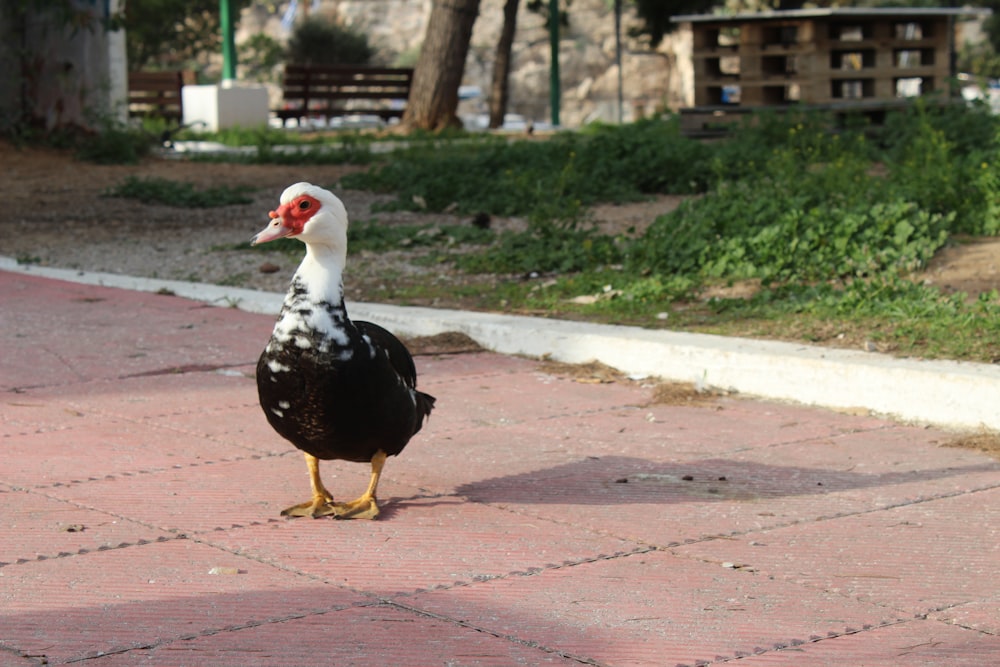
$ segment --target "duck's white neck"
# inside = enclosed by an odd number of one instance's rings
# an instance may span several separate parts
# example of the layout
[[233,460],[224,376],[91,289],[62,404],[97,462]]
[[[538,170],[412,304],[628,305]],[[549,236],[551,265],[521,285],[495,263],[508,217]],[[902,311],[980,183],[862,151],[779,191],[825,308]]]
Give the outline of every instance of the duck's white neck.
[[317,303],[325,301],[335,305],[343,302],[343,269],[346,262],[346,251],[334,246],[311,243],[306,245],[306,254],[295,274],[307,287],[309,300]]

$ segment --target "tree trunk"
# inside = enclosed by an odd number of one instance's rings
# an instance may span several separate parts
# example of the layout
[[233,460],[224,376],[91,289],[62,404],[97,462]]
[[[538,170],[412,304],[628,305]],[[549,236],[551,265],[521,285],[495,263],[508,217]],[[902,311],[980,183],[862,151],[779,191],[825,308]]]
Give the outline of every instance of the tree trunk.
[[515,35],[517,14],[520,0],[506,0],[504,8],[504,19],[496,50],[489,103],[489,128],[496,129],[502,127],[508,104],[508,89],[512,46]]
[[415,70],[407,107],[402,123],[405,128],[436,131],[461,124],[457,115],[458,91],[463,75],[474,23],[478,15],[480,0],[434,0],[423,45]]

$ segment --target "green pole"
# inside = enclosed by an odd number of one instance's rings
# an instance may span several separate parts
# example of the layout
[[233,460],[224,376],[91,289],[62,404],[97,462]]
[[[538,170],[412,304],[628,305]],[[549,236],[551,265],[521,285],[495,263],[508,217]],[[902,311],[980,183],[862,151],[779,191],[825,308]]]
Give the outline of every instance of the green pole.
[[232,81],[236,79],[236,56],[232,7],[229,0],[220,0],[220,24],[222,36],[223,66],[222,77],[223,81]]
[[561,97],[559,63],[559,7],[558,0],[549,0],[549,17],[551,61],[550,66],[550,92],[551,122],[553,126],[560,126],[560,101]]

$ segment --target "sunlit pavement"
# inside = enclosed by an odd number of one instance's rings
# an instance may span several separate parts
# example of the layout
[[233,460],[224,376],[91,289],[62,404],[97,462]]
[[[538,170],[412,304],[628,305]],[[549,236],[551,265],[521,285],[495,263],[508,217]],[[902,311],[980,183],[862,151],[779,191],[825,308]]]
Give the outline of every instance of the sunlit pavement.
[[[179,665],[711,665],[929,665],[981,667],[1000,663],[1000,462],[974,451],[944,446],[954,434],[870,416],[730,397],[689,405],[651,404],[652,391],[637,383],[589,383],[545,372],[535,360],[485,352],[417,357],[420,387],[439,399],[429,424],[399,457],[389,460],[379,491],[383,512],[377,521],[284,519],[278,511],[310,494],[303,457],[269,428],[257,404],[253,370],[274,318],[179,298],[0,272],[0,388],[0,664]],[[364,464],[323,463],[324,479],[335,495],[353,497],[363,489],[369,472]]]

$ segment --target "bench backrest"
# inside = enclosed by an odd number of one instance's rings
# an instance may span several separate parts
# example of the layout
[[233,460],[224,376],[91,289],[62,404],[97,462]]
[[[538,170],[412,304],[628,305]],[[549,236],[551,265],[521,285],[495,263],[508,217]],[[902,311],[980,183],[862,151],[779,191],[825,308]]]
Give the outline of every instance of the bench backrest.
[[335,101],[364,99],[403,100],[408,99],[413,73],[413,68],[392,68],[338,65],[293,65],[286,65],[283,82],[283,93],[285,102],[301,102],[303,107],[309,107],[312,102],[322,102],[328,105]]
[[157,116],[180,121],[183,117],[182,99],[181,90],[182,86],[196,84],[196,73],[191,70],[174,70],[170,71],[132,71],[128,73],[128,99],[130,115]]

